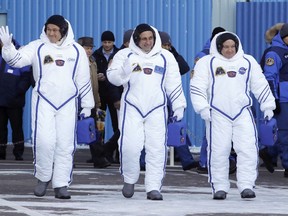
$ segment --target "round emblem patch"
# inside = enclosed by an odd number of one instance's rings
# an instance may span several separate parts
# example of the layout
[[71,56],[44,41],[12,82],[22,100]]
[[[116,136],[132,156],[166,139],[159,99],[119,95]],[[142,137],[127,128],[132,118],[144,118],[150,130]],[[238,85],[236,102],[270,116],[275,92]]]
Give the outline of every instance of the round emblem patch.
[[268,66],[272,66],[274,63],[274,59],[273,58],[269,58],[265,60],[267,61],[264,63]]

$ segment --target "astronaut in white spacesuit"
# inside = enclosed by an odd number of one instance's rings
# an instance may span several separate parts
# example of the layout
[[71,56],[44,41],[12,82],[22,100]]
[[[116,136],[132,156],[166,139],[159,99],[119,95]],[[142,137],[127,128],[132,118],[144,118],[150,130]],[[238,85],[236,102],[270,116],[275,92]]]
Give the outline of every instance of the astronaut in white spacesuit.
[[205,121],[206,125],[206,133],[208,144],[208,161],[209,181],[211,185],[213,194],[213,199],[226,199],[226,195],[230,187],[229,178],[229,156],[231,148],[231,141],[233,141],[233,147],[237,154],[237,186],[242,198],[253,198],[257,196],[253,190],[257,176],[258,154],[258,142],[256,126],[252,112],[251,113],[252,99],[249,93],[253,94],[260,104],[260,108],[264,113],[264,117],[270,120],[273,116],[273,111],[275,108],[275,100],[259,65],[253,57],[243,53],[241,42],[236,34],[229,32],[221,32],[212,39],[210,50],[210,54],[200,59],[196,64],[193,76],[190,82],[190,93],[191,99],[195,112],[200,114]]
[[167,148],[166,144],[167,138],[167,97],[172,103],[172,109],[177,120],[182,120],[186,106],[186,100],[183,92],[180,74],[178,65],[173,55],[168,51],[161,48],[161,40],[157,30],[153,27],[146,24],[140,24],[135,29],[130,40],[129,48],[123,49],[117,52],[113,59],[112,63],[107,71],[108,80],[113,84],[117,86],[124,85],[124,90],[122,94],[119,116],[119,127],[121,134],[118,142],[120,155],[120,171],[124,179],[124,185],[121,193],[127,198],[131,198],[134,193],[134,185],[138,180],[140,172],[139,160],[141,151],[145,145],[146,155],[146,166],[145,187],[147,194],[147,199],[156,200],[162,200],[163,198],[160,192],[164,176],[167,156]]
[[32,134],[32,140],[34,164],[34,175],[38,179],[38,183],[34,190],[35,196],[44,196],[50,181],[52,182],[56,198],[65,199],[70,199],[70,193],[66,190],[72,181],[73,158],[76,147],[76,126],[78,107],[78,96],[82,99],[79,105],[82,109],[81,113],[86,117],[90,116],[91,110],[94,106],[94,101],[91,87],[88,58],[83,47],[74,41],[74,34],[71,25],[63,16],[57,15],[53,15],[47,19],[39,39],[31,42],[17,51],[11,42],[12,34],[9,34],[8,26],[2,26],[0,30],[0,38],[4,45],[2,51],[3,57],[10,66],[17,67],[22,67],[28,65],[32,65],[33,69],[33,75],[36,82],[32,92],[31,112]]

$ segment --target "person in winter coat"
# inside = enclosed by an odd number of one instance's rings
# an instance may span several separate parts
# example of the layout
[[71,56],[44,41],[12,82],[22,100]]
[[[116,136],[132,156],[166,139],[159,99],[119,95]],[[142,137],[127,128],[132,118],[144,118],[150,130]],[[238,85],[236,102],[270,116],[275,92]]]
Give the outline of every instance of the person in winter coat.
[[117,108],[118,110],[120,105],[119,103],[121,96],[121,92],[117,91],[117,87],[113,86],[107,79],[106,71],[109,63],[112,59],[115,54],[120,49],[115,46],[114,41],[115,43],[115,38],[113,32],[109,31],[104,31],[101,35],[101,46],[97,49],[92,54],[95,59],[97,66],[97,75],[99,83],[99,93],[101,101],[101,109],[105,111],[108,108],[111,120],[113,131],[113,135],[109,139],[104,145],[104,149],[106,157],[110,163],[119,163],[118,154],[118,145],[117,141],[120,136],[118,126],[118,121]]
[[[101,125],[97,124],[98,121],[99,123],[100,118],[99,114],[105,111],[99,109],[101,106],[101,102],[99,94],[99,87],[97,73],[97,65],[94,57],[92,56],[94,44],[94,39],[91,37],[82,37],[78,39],[78,43],[85,49],[89,62],[91,81],[92,89],[95,103],[95,107],[91,110],[91,117],[93,117],[95,122],[95,126],[97,126],[98,133],[99,137],[97,137],[97,140],[93,143],[89,144],[89,147],[91,155],[92,156],[91,161],[93,164],[94,168],[105,168],[111,165],[109,161],[106,159],[104,149],[103,142],[104,138],[103,136],[104,132],[102,129]],[[90,162],[90,159],[87,161]]]
[[[270,31],[270,35],[273,35],[273,31],[276,34],[271,41],[271,46],[264,51],[262,60],[260,64],[263,66],[264,74],[269,84],[274,96],[276,100],[275,119],[277,120],[278,132],[278,139],[273,147],[265,148],[262,150],[260,155],[264,162],[267,168],[270,172],[274,171],[273,164],[273,159],[277,164],[277,156],[280,155],[281,160],[284,171],[284,177],[288,178],[288,126],[287,122],[288,114],[288,78],[287,74],[288,66],[287,56],[288,48],[288,23],[277,23],[272,30],[272,34]],[[265,36],[269,35],[267,31]],[[280,26],[280,32],[278,30]],[[266,41],[268,42],[268,38]]]
[[[23,121],[23,108],[25,104],[25,96],[26,92],[30,87],[33,83],[33,77],[32,73],[31,66],[26,66],[22,68],[16,68],[9,66],[3,58],[1,53],[0,58],[0,160],[6,160],[6,152],[8,137],[8,120],[10,123],[12,131],[13,153],[15,160],[23,160],[24,146]],[[15,39],[12,39],[12,42],[18,50],[20,46]],[[2,42],[0,45],[2,54]]]

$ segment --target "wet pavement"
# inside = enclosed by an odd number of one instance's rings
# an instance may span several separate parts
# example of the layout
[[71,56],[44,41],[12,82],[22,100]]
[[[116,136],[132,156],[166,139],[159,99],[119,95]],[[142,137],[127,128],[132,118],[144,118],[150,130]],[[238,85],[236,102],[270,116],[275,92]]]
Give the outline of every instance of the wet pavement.
[[181,166],[175,162],[175,166],[167,166],[166,175],[162,189],[163,201],[152,201],[146,199],[146,193],[144,187],[144,178],[145,172],[141,172],[140,178],[138,182],[135,186],[135,194],[130,200],[123,197],[121,191],[123,182],[118,169],[120,165],[114,164],[106,169],[96,169],[85,161],[90,158],[90,153],[88,148],[79,147],[75,155],[75,162],[76,168],[74,169],[73,182],[69,188],[72,198],[69,200],[62,200],[54,198],[54,192],[50,184],[45,197],[34,197],[33,190],[37,182],[33,175],[32,152],[30,146],[25,147],[24,161],[15,161],[12,155],[12,147],[7,148],[7,160],[0,160],[0,216],[51,216],[64,215],[91,216],[121,216],[184,216],[197,215],[201,216],[208,215],[254,215],[288,215],[288,178],[283,177],[284,170],[279,166],[273,174],[269,173],[265,168],[260,167],[255,190],[257,198],[248,201],[241,199],[240,195],[236,187],[236,174],[230,175],[231,188],[227,196],[227,200],[213,200],[210,187],[207,181],[207,175],[203,174],[198,174],[195,170],[183,171]]

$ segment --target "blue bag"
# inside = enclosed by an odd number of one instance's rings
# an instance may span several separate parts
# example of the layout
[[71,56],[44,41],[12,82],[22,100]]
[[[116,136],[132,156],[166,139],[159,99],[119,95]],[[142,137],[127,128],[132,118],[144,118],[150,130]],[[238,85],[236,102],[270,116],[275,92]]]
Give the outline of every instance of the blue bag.
[[85,118],[82,116],[80,116],[78,121],[77,122],[77,143],[82,144],[88,144],[88,145],[96,141],[97,137],[97,133],[94,119],[91,117]]
[[183,146],[181,145],[186,145],[186,133],[187,129],[186,124],[183,120],[179,121],[176,121],[176,119],[172,117],[169,118],[168,127],[168,133],[167,146],[176,147]]
[[265,146],[273,146],[277,140],[278,136],[278,131],[277,122],[275,118],[270,119],[272,120],[261,119],[260,121],[259,130],[259,143]]

